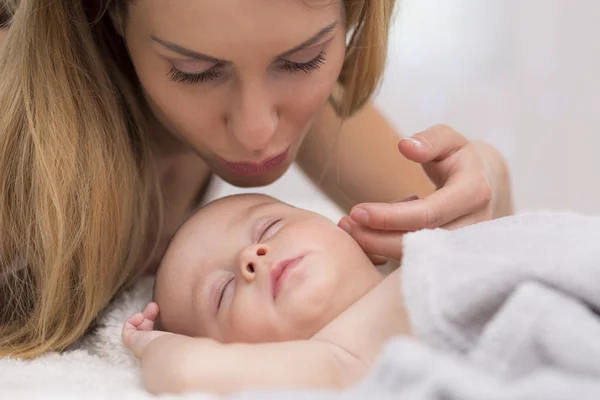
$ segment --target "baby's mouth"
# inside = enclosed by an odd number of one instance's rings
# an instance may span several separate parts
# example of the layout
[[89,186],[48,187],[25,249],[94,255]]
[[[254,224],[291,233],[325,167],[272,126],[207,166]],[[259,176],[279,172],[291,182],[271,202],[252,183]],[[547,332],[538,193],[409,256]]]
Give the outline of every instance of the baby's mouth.
[[284,260],[276,264],[276,265],[271,271],[271,277],[273,296],[274,301],[278,296],[281,290],[282,285],[290,271],[305,257],[303,256],[296,257]]

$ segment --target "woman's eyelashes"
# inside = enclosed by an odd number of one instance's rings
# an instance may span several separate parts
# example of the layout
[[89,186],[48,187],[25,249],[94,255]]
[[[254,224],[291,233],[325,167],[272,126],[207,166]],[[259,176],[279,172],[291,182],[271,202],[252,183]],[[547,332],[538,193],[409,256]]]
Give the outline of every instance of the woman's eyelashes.
[[286,60],[282,60],[282,64],[281,67],[286,71],[292,73],[298,72],[302,72],[309,73],[320,68],[326,60],[324,52],[320,52],[316,57],[309,61],[304,63],[294,62]]
[[168,74],[173,82],[177,82],[191,84],[201,83],[209,81],[213,81],[218,79],[222,76],[222,72],[218,68],[214,67],[200,73],[192,73],[184,72],[172,67]]
[[[191,84],[202,83],[219,80],[224,77],[225,72],[223,65],[216,65],[205,71],[198,73],[191,73],[182,71],[173,66],[171,68],[168,74],[171,81],[180,83]],[[314,58],[306,62],[295,62],[287,60],[279,60],[276,65],[277,69],[283,72],[293,74],[299,72],[303,72],[307,74],[320,68],[325,63],[326,59],[325,53],[322,51]]]

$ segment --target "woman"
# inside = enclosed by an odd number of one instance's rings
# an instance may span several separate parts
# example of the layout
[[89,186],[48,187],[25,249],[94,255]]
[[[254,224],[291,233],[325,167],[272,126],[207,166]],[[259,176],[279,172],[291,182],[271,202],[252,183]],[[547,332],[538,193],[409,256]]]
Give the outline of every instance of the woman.
[[[0,0],[5,35],[0,56],[0,249],[0,354],[32,357],[50,350],[62,350],[80,337],[116,293],[157,262],[174,230],[201,198],[212,173],[237,186],[261,186],[275,181],[295,161],[338,204],[352,213],[340,222],[372,256],[396,256],[402,231],[439,226],[456,227],[510,213],[510,195],[506,168],[500,155],[486,144],[469,142],[448,127],[438,126],[397,143],[397,136],[368,102],[383,72],[393,0],[198,1],[120,0]],[[393,202],[412,194],[425,198],[410,202]]]

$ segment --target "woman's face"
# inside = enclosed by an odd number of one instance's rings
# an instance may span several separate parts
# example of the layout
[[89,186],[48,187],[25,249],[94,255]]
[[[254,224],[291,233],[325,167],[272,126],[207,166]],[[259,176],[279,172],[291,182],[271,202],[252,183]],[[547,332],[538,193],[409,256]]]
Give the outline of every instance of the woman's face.
[[240,186],[257,186],[271,183],[283,174],[294,159],[300,145],[317,113],[324,107],[339,75],[345,55],[345,29],[341,1],[272,0],[141,0],[131,3],[129,17],[123,32],[130,55],[149,103],[158,120],[186,147],[198,153],[218,175],[230,183]]

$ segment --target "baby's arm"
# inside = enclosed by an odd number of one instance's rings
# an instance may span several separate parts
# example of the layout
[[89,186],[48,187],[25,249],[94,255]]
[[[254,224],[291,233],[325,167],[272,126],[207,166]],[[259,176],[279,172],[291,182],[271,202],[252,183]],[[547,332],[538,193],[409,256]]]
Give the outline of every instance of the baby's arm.
[[[144,384],[149,391],[155,394],[169,392],[204,391],[226,394],[245,389],[296,387],[312,388],[319,387],[345,387],[360,377],[364,371],[362,363],[340,347],[324,341],[301,341],[255,344],[223,344],[208,338],[193,338],[181,335],[145,330],[139,330],[127,333],[124,327],[123,338],[126,345],[141,359]],[[153,321],[157,314],[148,313],[148,306],[144,313],[146,320]],[[150,311],[159,309],[154,305]],[[154,335],[150,340],[147,335]]]
[[211,339],[201,338],[194,338],[178,335],[171,335],[158,338],[149,345],[142,359],[144,383],[148,390],[153,393],[195,391],[207,391],[226,394],[246,389],[287,388],[343,387],[350,383],[350,366],[345,367],[347,354],[343,354],[343,350],[326,342],[308,341],[255,344],[222,344]]

